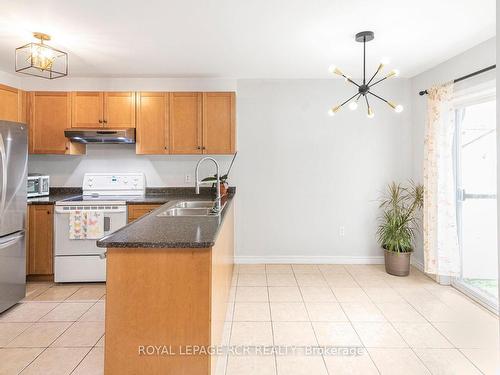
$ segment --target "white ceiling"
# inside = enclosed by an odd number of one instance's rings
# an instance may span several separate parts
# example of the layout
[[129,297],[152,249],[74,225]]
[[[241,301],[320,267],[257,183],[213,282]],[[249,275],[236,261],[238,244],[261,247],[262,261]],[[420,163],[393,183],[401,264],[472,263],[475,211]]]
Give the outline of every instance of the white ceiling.
[[239,78],[326,78],[328,65],[334,63],[354,77],[360,76],[362,45],[354,41],[354,33],[363,30],[374,30],[375,40],[367,44],[368,70],[372,70],[381,57],[389,57],[404,77],[411,77],[494,36],[495,32],[495,0],[208,0],[70,0],[49,0],[41,1],[17,0],[0,0],[0,70],[14,72],[14,49],[32,40],[30,32],[39,31],[51,34],[53,38],[51,45],[69,51],[71,76],[84,77],[216,77]]

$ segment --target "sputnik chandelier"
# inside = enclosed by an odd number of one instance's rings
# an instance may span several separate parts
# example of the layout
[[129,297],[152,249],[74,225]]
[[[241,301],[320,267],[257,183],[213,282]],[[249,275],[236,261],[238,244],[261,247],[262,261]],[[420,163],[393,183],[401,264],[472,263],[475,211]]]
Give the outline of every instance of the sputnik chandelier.
[[358,91],[351,97],[343,102],[339,105],[332,107],[329,111],[329,115],[334,116],[345,104],[349,103],[348,106],[351,110],[356,110],[358,107],[358,101],[363,97],[367,107],[367,118],[374,118],[374,113],[368,98],[370,95],[386,103],[397,113],[403,112],[403,106],[387,100],[372,92],[372,88],[376,85],[385,80],[392,77],[397,77],[400,72],[396,69],[391,70],[384,77],[374,81],[376,77],[388,63],[387,61],[381,61],[372,77],[367,82],[366,77],[366,43],[374,39],[374,32],[370,31],[364,31],[356,34],[355,41],[363,43],[363,80],[361,85],[357,83],[336,66],[330,66],[329,70],[332,74],[336,74],[341,76],[348,82],[356,86]]

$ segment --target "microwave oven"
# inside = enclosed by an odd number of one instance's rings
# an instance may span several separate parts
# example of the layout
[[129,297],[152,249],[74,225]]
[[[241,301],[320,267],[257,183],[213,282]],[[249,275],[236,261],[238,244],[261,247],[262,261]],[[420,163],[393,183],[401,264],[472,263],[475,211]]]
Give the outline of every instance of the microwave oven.
[[29,174],[27,180],[27,196],[30,197],[49,196],[49,190],[50,180],[49,176],[38,174]]

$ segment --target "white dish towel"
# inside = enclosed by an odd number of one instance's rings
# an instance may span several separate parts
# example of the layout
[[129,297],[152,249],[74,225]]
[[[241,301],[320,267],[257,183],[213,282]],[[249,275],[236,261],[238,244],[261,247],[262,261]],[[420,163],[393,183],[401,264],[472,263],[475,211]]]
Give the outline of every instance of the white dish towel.
[[69,218],[69,238],[77,240],[80,239],[101,239],[104,235],[104,218],[102,212],[96,211],[71,211]]

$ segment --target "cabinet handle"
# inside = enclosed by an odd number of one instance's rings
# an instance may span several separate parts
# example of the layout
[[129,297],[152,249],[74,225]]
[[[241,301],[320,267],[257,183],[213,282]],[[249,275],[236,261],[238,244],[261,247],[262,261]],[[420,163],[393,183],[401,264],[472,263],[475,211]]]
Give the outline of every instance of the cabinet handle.
[[107,123],[107,120],[102,121],[105,123]]
[[201,148],[204,150],[206,150],[206,147],[204,146]]
[[100,125],[102,123],[104,122],[101,120],[99,120]]

